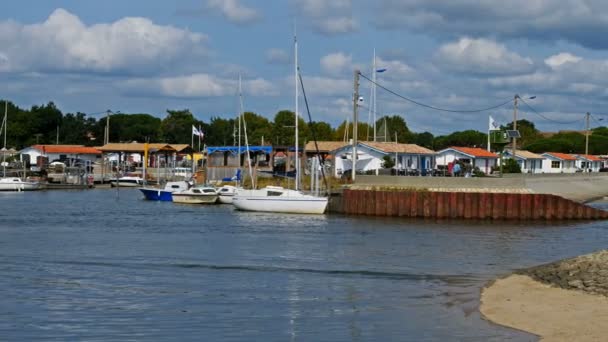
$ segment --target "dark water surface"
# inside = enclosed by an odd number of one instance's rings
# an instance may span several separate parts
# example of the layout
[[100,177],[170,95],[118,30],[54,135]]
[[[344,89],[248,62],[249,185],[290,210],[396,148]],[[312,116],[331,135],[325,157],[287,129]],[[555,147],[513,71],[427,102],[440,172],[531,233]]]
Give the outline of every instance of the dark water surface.
[[217,340],[300,341],[532,341],[533,336],[493,325],[483,320],[478,312],[479,289],[489,280],[517,269],[608,247],[608,225],[604,222],[556,224],[529,224],[453,221],[438,222],[379,218],[286,215],[236,212],[229,206],[191,206],[143,201],[138,190],[98,190],[80,191],[53,191],[22,193],[0,193],[0,341],[167,341],[213,341]]

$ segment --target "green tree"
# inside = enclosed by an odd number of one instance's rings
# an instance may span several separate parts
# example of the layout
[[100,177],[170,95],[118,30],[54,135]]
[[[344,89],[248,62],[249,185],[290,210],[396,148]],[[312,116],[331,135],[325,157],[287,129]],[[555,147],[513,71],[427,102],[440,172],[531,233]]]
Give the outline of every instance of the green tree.
[[[520,133],[521,137],[517,139],[517,146],[525,146],[534,142],[542,138],[539,130],[537,130],[533,122],[523,119],[521,120],[517,120],[517,129]],[[513,128],[513,123],[511,122],[502,127],[503,129],[512,130]]]
[[440,150],[451,146],[464,147],[482,147],[486,146],[487,142],[487,134],[485,134],[475,130],[467,130],[455,132],[445,136],[440,136],[435,139],[434,144],[435,149]]
[[272,141],[271,137],[272,133],[272,125],[269,120],[262,116],[252,112],[245,112],[243,116],[247,130],[247,137],[250,145],[261,145],[263,140],[265,144],[267,144]]
[[[283,110],[278,112],[275,116],[272,128],[272,140],[274,144],[281,145],[294,146],[295,142],[295,115],[293,111]],[[298,119],[299,141],[300,147],[304,145],[304,142],[308,140],[309,131],[308,126],[301,116]]]
[[[209,125],[205,129],[205,143],[209,146],[221,146],[238,145],[238,129],[237,120],[233,119],[226,119],[218,117],[212,117]],[[241,140],[241,144],[244,144],[244,132],[242,132]]]
[[[346,120],[338,126],[334,132],[334,141],[343,141],[345,136],[345,131],[348,131],[348,138],[349,140],[353,138],[352,131],[353,133],[353,124],[348,122],[348,127]],[[367,132],[370,127],[367,123],[358,122],[357,128],[358,130],[357,135],[359,141],[367,141]],[[370,128],[370,132],[372,131]]]
[[64,115],[59,128],[59,144],[93,145],[97,143],[97,136],[94,131],[97,124],[95,118],[87,118],[85,114],[80,112],[75,114],[71,113],[68,113]]
[[[140,142],[151,141],[158,141],[160,133],[159,128],[161,125],[161,120],[148,114],[113,114],[110,119],[110,142],[129,142],[136,141]],[[187,131],[191,134],[191,125],[187,126]],[[192,140],[188,140],[188,142],[183,142],[189,144]]]
[[413,134],[413,143],[426,148],[433,149],[434,147],[434,137],[432,133],[428,132],[425,132],[421,133]]
[[160,122],[160,137],[164,142],[172,144],[191,144],[192,140],[192,125],[198,127],[201,122],[195,119],[192,113],[187,109],[182,110],[167,110],[168,115]]
[[405,143],[412,142],[413,138],[413,134],[409,129],[405,121],[401,116],[397,115],[390,116],[384,116],[376,121],[376,131],[377,141],[395,141],[395,133],[397,137],[397,141],[401,143]]
[[[309,141],[312,141],[315,136],[317,141],[332,141],[334,138],[334,131],[328,123],[324,122],[313,122],[309,124],[310,137]],[[314,131],[314,136],[313,134]]]

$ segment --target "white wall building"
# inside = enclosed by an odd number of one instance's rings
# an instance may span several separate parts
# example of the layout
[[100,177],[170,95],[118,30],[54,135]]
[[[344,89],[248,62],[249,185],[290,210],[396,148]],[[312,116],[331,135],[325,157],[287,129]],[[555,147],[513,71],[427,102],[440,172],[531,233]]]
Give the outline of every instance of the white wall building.
[[38,165],[38,157],[46,157],[50,163],[55,160],[68,160],[81,159],[79,160],[94,162],[101,158],[101,151],[93,147],[86,147],[82,145],[35,145],[25,148],[20,151],[22,162],[26,161],[33,165]]
[[576,164],[576,157],[570,154],[561,153],[553,152],[546,152],[541,155],[546,159],[543,162],[543,173],[575,173],[577,169]]
[[445,167],[457,160],[466,164],[470,164],[473,168],[477,167],[482,172],[486,174],[490,174],[493,167],[497,166],[498,155],[487,151],[487,150],[479,148],[461,147],[450,147],[437,152],[436,159],[437,164]]
[[[394,169],[402,174],[424,174],[435,167],[435,152],[420,146],[413,144],[405,144],[389,142],[372,142],[365,141],[357,143],[357,150],[356,167],[357,173],[376,173],[383,168],[384,160],[385,156],[390,156],[395,162]],[[326,159],[332,162],[332,172],[335,177],[339,177],[344,173],[352,170],[352,143],[322,141],[317,143],[319,149],[319,153],[327,155]],[[314,142],[309,142],[305,148],[306,155],[310,158],[316,154],[316,148]]]
[[[519,165],[522,173],[543,173],[543,165],[545,158],[542,156],[528,151],[522,150],[516,150],[516,154],[515,159]],[[505,157],[506,158],[512,158],[512,150],[506,150],[503,155],[503,161]]]
[[603,160],[596,156],[590,155],[586,155],[582,154],[580,155],[576,155],[576,165],[577,169],[583,170],[583,172],[599,172],[599,169],[603,167]]

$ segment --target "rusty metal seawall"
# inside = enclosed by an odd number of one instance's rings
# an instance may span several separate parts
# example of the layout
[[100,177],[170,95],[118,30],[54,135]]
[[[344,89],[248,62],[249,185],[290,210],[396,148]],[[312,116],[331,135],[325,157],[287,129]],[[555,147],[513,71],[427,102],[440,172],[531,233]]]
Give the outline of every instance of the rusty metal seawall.
[[494,193],[459,192],[441,192],[406,190],[387,191],[383,190],[362,190],[344,189],[341,197],[332,208],[333,211],[354,215],[436,218],[446,218],[512,220],[581,220],[608,219],[608,211],[597,209],[559,196],[546,194]]

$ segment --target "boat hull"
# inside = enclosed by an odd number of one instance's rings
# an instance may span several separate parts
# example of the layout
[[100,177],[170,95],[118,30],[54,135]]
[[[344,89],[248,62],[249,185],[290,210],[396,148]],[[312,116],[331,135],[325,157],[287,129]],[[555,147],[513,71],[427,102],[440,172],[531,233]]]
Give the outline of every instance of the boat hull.
[[171,201],[173,200],[172,196],[172,192],[160,189],[144,188],[140,188],[139,190],[143,193],[144,197],[147,200],[158,201]]
[[219,202],[223,204],[232,204],[233,202],[233,200],[234,194],[220,194],[219,197]]
[[237,210],[267,212],[303,214],[324,214],[328,204],[328,198],[302,194],[298,192],[287,190],[282,195],[278,196],[268,195],[268,190],[249,190],[240,192],[232,198],[232,203]]
[[211,204],[215,203],[218,199],[218,195],[204,195],[182,194],[178,194],[174,193],[172,196],[173,202],[177,203],[192,204]]
[[18,182],[0,182],[0,191],[14,191],[18,192],[23,191],[33,191],[38,190],[42,188],[41,184],[37,182],[27,182],[22,181]]

